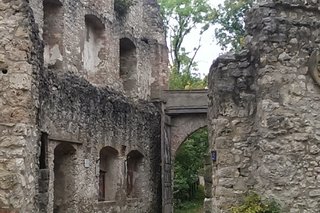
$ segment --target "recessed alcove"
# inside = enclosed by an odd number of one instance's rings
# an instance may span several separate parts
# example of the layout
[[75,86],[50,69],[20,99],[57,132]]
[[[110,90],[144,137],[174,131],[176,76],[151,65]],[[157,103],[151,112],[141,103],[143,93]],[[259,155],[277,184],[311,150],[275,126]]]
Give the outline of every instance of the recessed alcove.
[[97,70],[99,65],[101,61],[101,57],[100,59],[99,54],[100,51],[103,47],[103,36],[105,28],[104,24],[103,23],[97,16],[93,15],[85,15],[85,35],[83,53],[83,61],[84,69],[88,72],[93,72]]
[[63,7],[62,3],[58,0],[43,0],[43,12],[44,16],[43,21],[44,21],[43,26],[43,30],[44,52],[44,62],[45,66],[54,69],[58,69],[62,68],[63,56],[63,42],[64,20],[64,14]]
[[135,44],[128,38],[121,38],[120,41],[120,76],[123,82],[123,86],[125,91],[128,92],[135,88],[136,84],[137,62],[137,52]]

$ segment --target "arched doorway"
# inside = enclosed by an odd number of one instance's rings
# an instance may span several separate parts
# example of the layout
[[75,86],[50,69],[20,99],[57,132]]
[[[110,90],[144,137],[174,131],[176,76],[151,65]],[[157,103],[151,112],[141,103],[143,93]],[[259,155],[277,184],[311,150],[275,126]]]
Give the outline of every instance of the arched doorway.
[[173,186],[174,212],[180,213],[181,212],[186,212],[187,210],[191,212],[202,212],[203,208],[203,203],[205,196],[205,166],[206,158],[208,154],[208,134],[207,127],[203,127],[191,133],[181,144],[174,155],[173,164],[174,171]]
[[[162,208],[164,213],[172,213],[173,209],[173,179],[172,175],[174,174],[173,167],[174,160],[177,151],[181,145],[191,134],[199,129],[206,127],[208,125],[207,112],[208,107],[207,90],[174,91],[170,90],[171,91],[165,91],[163,99],[165,101],[164,110],[164,114],[162,115],[161,132],[162,132],[161,139],[162,171]],[[208,159],[208,164],[211,163]],[[208,175],[211,176],[211,171]],[[211,187],[206,187],[207,189]]]
[[76,174],[75,167],[76,150],[71,144],[67,143],[61,143],[54,149],[54,201],[53,212],[55,213],[76,212],[75,204],[76,202],[74,201],[76,192],[75,183],[75,178]]

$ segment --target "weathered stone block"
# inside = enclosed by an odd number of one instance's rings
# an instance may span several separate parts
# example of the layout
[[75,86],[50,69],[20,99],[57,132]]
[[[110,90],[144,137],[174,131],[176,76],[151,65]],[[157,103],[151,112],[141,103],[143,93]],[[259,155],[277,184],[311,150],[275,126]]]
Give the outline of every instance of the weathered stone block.
[[4,190],[8,190],[8,189],[12,190],[15,184],[16,184],[17,178],[16,174],[3,171],[1,171],[0,176],[0,189]]
[[310,190],[309,195],[311,197],[319,197],[320,195],[320,189],[316,189],[314,190]]

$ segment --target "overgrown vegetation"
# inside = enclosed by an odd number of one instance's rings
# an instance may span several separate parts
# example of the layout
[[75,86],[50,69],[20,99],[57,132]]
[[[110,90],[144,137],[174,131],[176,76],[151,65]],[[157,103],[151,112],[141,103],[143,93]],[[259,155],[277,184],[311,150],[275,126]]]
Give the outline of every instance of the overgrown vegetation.
[[[216,12],[206,0],[158,0],[161,7],[161,12],[166,29],[166,34],[169,50],[169,54],[171,74],[169,81],[170,89],[197,89],[206,87],[206,81],[203,81],[197,74],[198,70],[197,63],[195,60],[197,54],[202,45],[201,39],[204,32],[208,30],[212,22],[216,17]],[[199,30],[198,44],[191,48],[190,52],[186,50],[185,45],[186,39],[189,34],[195,30]]]
[[116,12],[118,16],[118,17],[122,17],[126,15],[128,12],[131,6],[133,6],[137,3],[136,2],[135,0],[115,0],[114,3],[114,9]]
[[225,0],[223,5],[219,5],[217,13],[217,19],[212,21],[218,26],[215,31],[215,37],[218,43],[222,48],[223,50],[227,50],[231,48],[231,49],[235,51],[239,51],[243,47],[244,43],[245,32],[244,25],[244,18],[246,13],[248,9],[252,7],[254,0]]
[[200,185],[196,191],[195,196],[192,200],[184,200],[180,202],[175,204],[175,206],[174,213],[202,213],[203,211],[203,204],[205,196],[204,195],[204,188],[201,186]]
[[204,128],[197,131],[190,136],[181,146],[177,152],[174,163],[174,201],[176,209],[183,209],[187,205],[196,203],[197,204],[200,199],[202,205],[203,201],[203,190],[199,189],[199,181],[198,177],[203,173],[204,162],[205,156],[208,150],[208,135],[207,128]]
[[186,90],[197,89],[202,89],[206,88],[208,84],[207,80],[207,76],[202,79],[200,76],[187,72],[182,73],[178,72],[172,72],[170,73],[169,82],[169,89],[173,90],[178,89]]
[[238,206],[234,207],[231,208],[231,212],[234,213],[281,213],[281,209],[279,204],[274,200],[272,199],[262,200],[260,196],[254,192],[250,192],[245,198],[243,203]]
[[[248,9],[252,7],[254,0],[225,0],[223,4],[216,9],[211,6],[207,0],[159,0],[162,16],[166,29],[167,42],[169,47],[170,68],[169,89],[202,89],[207,87],[207,82],[206,78],[202,79],[199,75],[197,62],[195,59],[198,52],[202,45],[202,35],[211,27],[216,26],[215,35],[215,39],[223,50],[231,50],[238,51],[243,47],[245,34],[244,25],[244,16]],[[192,51],[187,51],[185,47],[187,40],[187,36],[191,33],[199,30],[199,40],[197,45],[192,47]]]

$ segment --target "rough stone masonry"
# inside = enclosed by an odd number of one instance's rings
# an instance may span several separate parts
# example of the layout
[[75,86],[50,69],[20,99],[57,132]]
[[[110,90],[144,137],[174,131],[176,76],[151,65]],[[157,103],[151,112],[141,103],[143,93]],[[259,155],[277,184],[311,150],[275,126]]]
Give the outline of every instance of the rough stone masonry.
[[108,0],[0,0],[0,212],[21,213],[46,212],[64,213],[69,212],[161,212],[160,125],[160,110],[149,100],[159,98],[163,89],[167,87],[167,51],[162,24],[157,3],[153,0],[138,1],[130,7],[126,15],[114,10],[116,2]]
[[[137,1],[123,17],[115,9],[115,1],[79,0],[0,0],[0,212],[22,213],[37,212],[161,212],[160,136],[161,111],[149,100],[161,98],[161,91],[167,87],[167,52],[162,24],[159,18],[159,8],[154,0]],[[217,151],[217,161],[212,163],[212,187],[206,189],[205,211],[210,212],[225,212],[249,190],[254,190],[265,197],[273,197],[280,203],[285,213],[311,213],[320,211],[320,121],[319,117],[320,99],[319,74],[320,22],[319,2],[312,0],[277,1],[265,0],[260,2],[248,13],[246,47],[240,54],[220,56],[212,65],[209,77],[209,133],[211,149]]]
[[315,213],[320,211],[320,91],[319,76],[320,20],[319,1],[308,0],[304,1],[291,1],[287,0],[277,1],[270,0],[257,3],[250,11],[246,20],[246,26],[248,34],[246,38],[246,48],[238,54],[233,55],[229,54],[219,57],[212,65],[209,77],[209,131],[211,148],[217,151],[218,160],[212,163],[213,169],[211,196],[207,198],[205,203],[207,212],[228,212],[231,206],[240,200],[243,194],[249,190],[253,190],[265,197],[272,197],[280,203],[285,213]]

